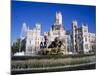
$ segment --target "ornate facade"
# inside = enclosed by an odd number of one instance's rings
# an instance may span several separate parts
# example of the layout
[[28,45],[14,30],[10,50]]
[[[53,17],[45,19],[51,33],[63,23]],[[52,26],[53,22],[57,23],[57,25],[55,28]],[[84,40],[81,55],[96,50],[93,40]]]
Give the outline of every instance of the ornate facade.
[[40,47],[41,38],[41,34],[40,36],[41,30],[41,25],[40,24],[36,24],[35,28],[32,30],[31,31],[28,27],[26,38],[26,49],[25,53],[28,55],[33,54],[37,54],[38,51],[36,51],[40,49],[39,45]]
[[[82,27],[79,28],[77,22],[78,21],[73,21],[72,24],[72,40],[73,52],[76,52],[81,53],[79,52],[87,53],[92,50],[93,50],[93,48],[91,48],[91,45],[94,46],[92,45],[96,46],[96,38],[95,33],[90,33],[88,30],[88,26],[86,24],[82,24]],[[92,42],[89,40],[93,39]],[[94,50],[95,50],[96,47],[94,47]]]
[[30,30],[32,29],[29,29],[29,27],[26,28],[26,30],[27,28],[26,33],[24,37],[26,38],[26,43],[25,54],[28,55],[34,55],[38,54],[38,53],[41,49],[41,43],[45,42],[45,40],[47,45],[45,46],[48,47],[52,42],[53,41],[54,41],[56,37],[57,39],[57,37],[64,42],[64,54],[67,54],[71,52],[74,53],[87,53],[93,50],[96,50],[96,38],[95,33],[90,33],[88,30],[88,26],[83,24],[82,23],[82,27],[79,28],[78,25],[77,21],[75,19],[72,23],[72,30],[68,31],[65,30],[62,20],[62,16],[61,12],[56,12],[55,21],[55,22],[50,29],[50,31],[48,32],[43,32],[45,33],[41,35],[41,26],[40,24],[36,24],[34,28],[35,29]]

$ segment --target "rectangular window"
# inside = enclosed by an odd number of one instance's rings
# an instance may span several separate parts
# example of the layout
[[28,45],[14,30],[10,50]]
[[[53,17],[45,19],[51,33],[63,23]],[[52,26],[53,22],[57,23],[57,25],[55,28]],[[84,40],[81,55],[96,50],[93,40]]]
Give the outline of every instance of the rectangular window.
[[85,40],[87,43],[87,38],[85,36]]
[[85,48],[88,49],[88,44],[85,44]]
[[87,29],[84,29],[84,32],[87,32]]

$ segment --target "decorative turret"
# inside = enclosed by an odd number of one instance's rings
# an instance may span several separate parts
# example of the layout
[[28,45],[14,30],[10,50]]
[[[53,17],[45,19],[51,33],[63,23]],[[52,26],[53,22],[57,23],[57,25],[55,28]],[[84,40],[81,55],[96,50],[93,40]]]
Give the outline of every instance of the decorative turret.
[[78,27],[77,22],[78,21],[74,20],[72,22],[72,29],[77,28]]
[[72,23],[72,42],[73,48],[73,52],[76,52],[77,49],[76,45],[77,47],[77,34],[78,32],[77,31],[78,25],[76,20],[73,20]]
[[64,28],[62,22],[62,16],[61,12],[56,12],[56,22],[55,22],[53,26],[52,24],[52,30],[55,30],[53,31],[58,30],[64,30]]
[[62,16],[61,12],[56,12],[56,24],[54,25],[62,25]]
[[41,29],[41,24],[37,23],[36,24],[36,29],[40,29],[39,30]]

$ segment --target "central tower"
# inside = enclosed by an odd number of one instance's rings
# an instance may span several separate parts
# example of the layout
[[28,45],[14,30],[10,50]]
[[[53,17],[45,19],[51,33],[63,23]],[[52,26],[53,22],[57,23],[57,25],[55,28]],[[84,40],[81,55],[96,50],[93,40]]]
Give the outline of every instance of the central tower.
[[56,12],[56,25],[62,25],[62,16],[61,12]]
[[53,24],[51,29],[50,30],[50,36],[52,37],[52,41],[57,37],[61,38],[62,39],[65,35],[66,37],[66,32],[64,26],[62,22],[62,16],[61,12],[56,12],[55,16],[55,20],[54,24]]
[[55,15],[55,22],[52,26],[52,30],[56,30],[57,32],[63,30],[64,30],[63,24],[62,21],[62,15],[60,11],[57,11]]
[[66,31],[63,24],[62,20],[62,16],[61,12],[57,11],[59,12],[56,12],[55,16],[55,20],[54,25],[53,23],[51,30],[50,28],[49,41],[51,43],[57,38],[59,38],[59,42],[60,41],[63,43],[63,47],[62,47],[64,55],[65,54],[67,54],[67,38]]

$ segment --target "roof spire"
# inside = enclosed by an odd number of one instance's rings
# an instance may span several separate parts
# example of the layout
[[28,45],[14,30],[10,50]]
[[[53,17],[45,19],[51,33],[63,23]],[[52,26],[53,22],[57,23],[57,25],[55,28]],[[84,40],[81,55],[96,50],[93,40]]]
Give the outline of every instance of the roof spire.
[[61,24],[62,26],[62,15],[60,11],[59,11],[57,12],[56,13],[56,24]]

